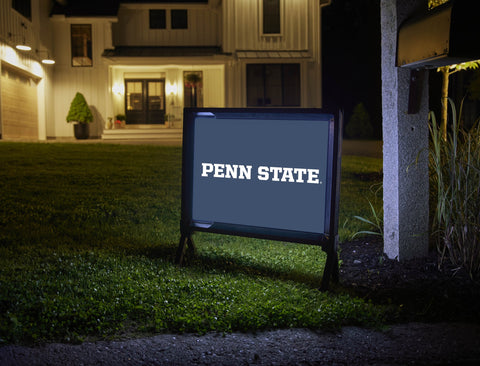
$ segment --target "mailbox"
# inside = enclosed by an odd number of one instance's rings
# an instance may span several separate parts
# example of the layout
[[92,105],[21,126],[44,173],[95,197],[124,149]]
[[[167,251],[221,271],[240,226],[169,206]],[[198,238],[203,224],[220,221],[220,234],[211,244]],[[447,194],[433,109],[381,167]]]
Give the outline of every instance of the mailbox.
[[478,24],[478,13],[475,8],[479,0],[451,0],[450,2],[427,12],[420,16],[415,16],[406,20],[400,27],[398,32],[397,51],[397,66],[411,68],[435,68],[480,59],[480,28]]

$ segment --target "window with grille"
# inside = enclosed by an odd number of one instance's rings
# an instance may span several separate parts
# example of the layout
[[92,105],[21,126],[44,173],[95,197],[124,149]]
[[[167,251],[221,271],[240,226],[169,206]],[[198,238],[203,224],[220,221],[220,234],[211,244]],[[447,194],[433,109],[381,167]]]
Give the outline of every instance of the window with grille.
[[91,24],[71,24],[71,46],[72,66],[77,67],[93,66],[92,49],[92,28]]
[[300,95],[300,64],[296,63],[290,63],[286,64],[247,64],[247,106],[271,107],[280,106],[300,106],[301,102]]
[[262,16],[263,24],[263,34],[281,34],[281,0],[263,0]]

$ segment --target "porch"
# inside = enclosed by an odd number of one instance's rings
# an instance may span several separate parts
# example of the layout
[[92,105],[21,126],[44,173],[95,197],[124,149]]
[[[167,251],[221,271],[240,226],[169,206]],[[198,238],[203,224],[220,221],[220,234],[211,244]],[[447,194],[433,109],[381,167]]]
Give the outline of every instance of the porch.
[[147,140],[160,142],[165,141],[181,144],[182,142],[182,135],[183,131],[182,128],[174,127],[168,128],[163,126],[153,125],[127,125],[127,127],[122,128],[104,129],[104,130],[101,136],[102,140],[113,140],[117,141],[121,140],[138,141],[147,141]]

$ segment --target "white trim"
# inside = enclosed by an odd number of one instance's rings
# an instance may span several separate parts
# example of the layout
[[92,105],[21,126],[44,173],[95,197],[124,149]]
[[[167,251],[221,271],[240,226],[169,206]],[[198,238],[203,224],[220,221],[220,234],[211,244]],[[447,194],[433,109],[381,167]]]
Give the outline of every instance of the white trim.
[[95,24],[109,22],[114,23],[118,22],[118,17],[116,16],[94,17],[67,17],[63,15],[54,15],[50,17],[50,21],[51,20],[55,22],[64,22],[68,24],[86,24],[84,23]]
[[263,30],[263,8],[264,0],[260,0],[258,3],[258,14],[259,31],[259,35],[261,39],[276,38],[284,38],[285,20],[285,5],[284,0],[279,0],[280,6],[280,33],[264,33]]
[[169,10],[173,9],[177,10],[186,9],[184,10],[195,9],[208,9],[211,7],[207,4],[200,4],[178,3],[174,4],[146,3],[142,4],[134,3],[122,3],[119,8],[138,10],[163,10],[161,9]]
[[37,90],[37,115],[38,137],[39,140],[46,140],[46,89],[45,91],[46,86],[46,82],[45,78],[41,78],[38,82],[36,86]]
[[166,65],[195,65],[199,64],[214,65],[224,65],[227,61],[232,59],[232,56],[217,55],[215,56],[205,57],[201,56],[197,57],[191,56],[193,57],[102,57],[105,63],[112,66],[134,66],[132,67],[141,66],[159,66],[163,67]]

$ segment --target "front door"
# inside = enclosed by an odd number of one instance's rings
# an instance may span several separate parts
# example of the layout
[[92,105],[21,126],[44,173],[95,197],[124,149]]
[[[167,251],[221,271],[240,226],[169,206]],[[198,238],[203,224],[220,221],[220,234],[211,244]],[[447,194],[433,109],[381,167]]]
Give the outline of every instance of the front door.
[[125,95],[126,117],[126,124],[165,124],[165,79],[125,79]]

